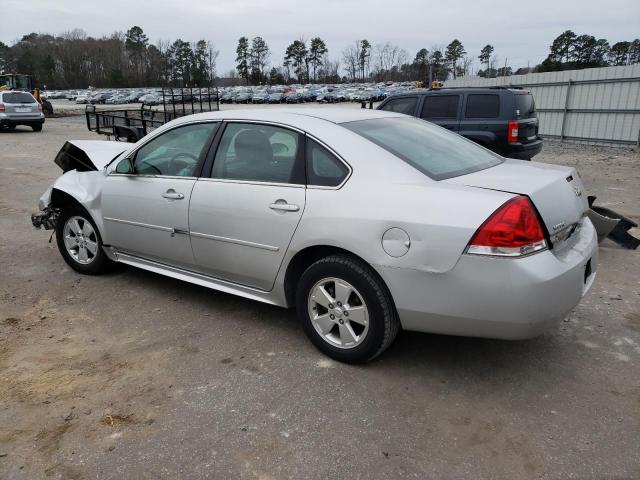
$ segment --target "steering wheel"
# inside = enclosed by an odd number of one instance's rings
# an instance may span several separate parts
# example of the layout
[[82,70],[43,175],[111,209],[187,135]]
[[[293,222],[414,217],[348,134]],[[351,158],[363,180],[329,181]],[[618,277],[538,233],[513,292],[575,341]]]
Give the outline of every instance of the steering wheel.
[[169,161],[167,166],[168,170],[171,174],[175,175],[182,170],[188,168],[192,170],[199,160],[197,156],[187,152],[180,152],[173,156]]

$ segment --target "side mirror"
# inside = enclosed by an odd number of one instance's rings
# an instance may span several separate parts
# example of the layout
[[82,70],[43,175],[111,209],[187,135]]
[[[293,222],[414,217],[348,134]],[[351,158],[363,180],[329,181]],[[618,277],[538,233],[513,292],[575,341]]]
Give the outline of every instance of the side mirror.
[[132,162],[130,158],[124,158],[116,165],[115,172],[121,174],[133,174],[134,170]]

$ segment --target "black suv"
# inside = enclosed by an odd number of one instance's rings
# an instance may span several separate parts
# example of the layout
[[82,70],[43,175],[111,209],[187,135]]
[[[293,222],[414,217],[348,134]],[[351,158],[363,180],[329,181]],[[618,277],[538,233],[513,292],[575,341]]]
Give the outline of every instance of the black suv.
[[469,87],[467,88],[447,88],[428,90],[417,90],[389,97],[379,105],[378,109],[411,115],[427,120],[457,133],[505,157],[529,160],[542,150],[542,141],[538,134],[538,121],[533,97],[530,92],[518,88],[495,87],[481,88]]

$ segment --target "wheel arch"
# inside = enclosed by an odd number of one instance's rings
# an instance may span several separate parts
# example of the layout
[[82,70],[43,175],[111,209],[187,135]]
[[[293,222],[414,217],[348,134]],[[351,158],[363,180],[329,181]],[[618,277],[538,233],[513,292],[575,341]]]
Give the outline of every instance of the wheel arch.
[[76,196],[54,185],[51,191],[49,206],[60,209],[71,207],[77,207],[86,212],[98,229],[101,238],[104,239],[103,223],[100,218],[98,218],[96,211],[89,208]]
[[69,193],[63,190],[54,187],[51,192],[50,205],[55,208],[63,208],[71,206],[77,206],[87,210],[78,199]]
[[287,306],[295,305],[296,287],[300,278],[305,270],[312,264],[318,260],[325,257],[338,254],[349,256],[361,262],[370,267],[373,273],[386,291],[390,299],[395,310],[395,303],[391,292],[382,277],[373,265],[360,256],[344,248],[331,245],[312,245],[304,248],[296,253],[288,263],[284,277],[284,293]]

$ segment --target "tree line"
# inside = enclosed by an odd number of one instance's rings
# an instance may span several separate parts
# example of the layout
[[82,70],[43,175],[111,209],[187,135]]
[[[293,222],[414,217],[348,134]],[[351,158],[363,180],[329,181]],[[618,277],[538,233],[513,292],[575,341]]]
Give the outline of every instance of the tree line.
[[212,43],[204,39],[192,43],[179,39],[171,42],[164,40],[151,44],[141,27],[135,26],[124,33],[119,32],[100,38],[89,37],[83,30],[78,29],[58,35],[32,33],[24,36],[10,47],[0,42],[0,72],[26,73],[33,76],[38,86],[59,89],[95,87],[137,87],[167,85],[184,86],[210,85],[216,75],[216,62],[219,52]]
[[[0,41],[0,72],[30,73],[39,85],[57,89],[95,87],[196,86],[207,86],[213,84],[240,84],[331,83],[365,81],[398,81],[419,80],[428,82],[472,74],[487,77],[505,76],[516,74],[640,63],[640,40],[622,41],[610,45],[608,41],[586,34],[578,35],[570,30],[563,32],[550,44],[548,57],[538,65],[513,71],[507,60],[501,61],[492,45],[486,44],[477,55],[468,54],[460,39],[454,39],[448,44],[419,49],[412,58],[405,49],[390,42],[374,43],[367,39],[353,41],[337,55],[330,56],[326,41],[317,35],[311,39],[299,38],[288,45],[283,53],[283,62],[271,62],[272,52],[266,41],[260,35],[250,39],[244,35],[238,40],[234,70],[218,74],[216,67],[219,52],[211,42],[204,39],[193,42],[178,39],[174,41],[162,40],[152,44],[140,26],[134,26],[125,32],[117,32],[105,37],[95,38],[78,29],[58,35],[30,33],[9,47]],[[480,66],[474,73],[473,65],[477,58]]]
[[554,39],[550,47],[550,53],[537,69],[541,72],[609,66],[619,66],[640,63],[640,38],[632,41],[621,41],[610,45],[606,39],[596,39],[593,35],[584,34],[578,35],[571,30],[567,30]]

